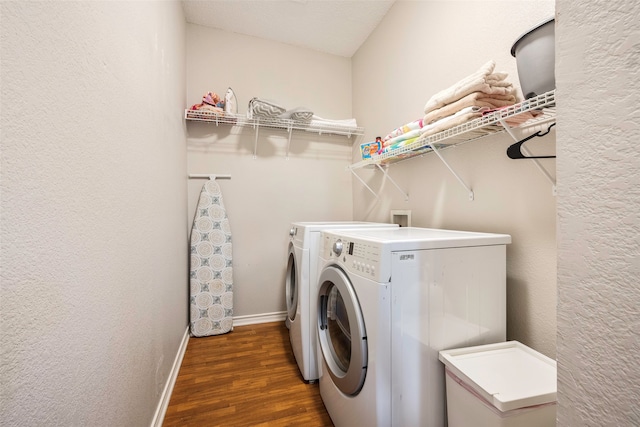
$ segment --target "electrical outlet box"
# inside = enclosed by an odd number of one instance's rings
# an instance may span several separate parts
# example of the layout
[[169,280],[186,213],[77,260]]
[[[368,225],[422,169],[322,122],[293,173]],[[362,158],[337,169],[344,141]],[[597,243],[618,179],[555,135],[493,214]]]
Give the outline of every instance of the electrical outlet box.
[[390,215],[390,222],[398,225],[401,227],[411,227],[411,210],[391,210]]

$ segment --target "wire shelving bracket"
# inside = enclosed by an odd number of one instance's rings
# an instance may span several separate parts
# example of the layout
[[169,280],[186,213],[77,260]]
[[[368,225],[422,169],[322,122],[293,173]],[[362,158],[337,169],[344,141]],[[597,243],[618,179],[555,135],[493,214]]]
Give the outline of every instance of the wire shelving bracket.
[[474,200],[474,193],[470,187],[470,186],[465,183],[462,179],[449,164],[444,158],[440,152],[440,150],[435,148],[435,144],[431,146],[432,150],[449,170],[463,187],[467,191],[469,200],[472,201]]
[[[364,167],[374,165],[380,168],[380,165],[386,166],[426,154],[433,151],[460,183],[468,193],[470,200],[474,200],[474,193],[469,185],[465,183],[440,153],[445,149],[476,140],[497,133],[506,132],[513,138],[518,141],[508,123],[508,119],[535,110],[537,115],[516,127],[525,129],[545,123],[555,123],[555,90],[553,90],[514,105],[497,110],[481,117],[428,136],[422,137],[411,143],[383,153],[372,154],[371,158],[364,159],[351,165],[350,168],[355,175],[354,170]],[[532,159],[536,165],[553,185],[552,194],[556,194],[555,181],[551,175],[540,163],[537,159]],[[378,195],[369,188],[369,189],[378,199]],[[406,193],[401,190],[407,198]]]

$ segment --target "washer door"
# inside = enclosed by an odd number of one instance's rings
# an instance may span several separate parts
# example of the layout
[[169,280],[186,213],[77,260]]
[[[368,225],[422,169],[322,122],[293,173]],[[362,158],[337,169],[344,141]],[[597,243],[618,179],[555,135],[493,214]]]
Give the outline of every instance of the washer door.
[[298,297],[297,263],[294,246],[290,244],[289,249],[288,263],[286,275],[285,294],[287,309],[287,313],[288,317],[291,321],[295,319],[297,311]]
[[343,271],[338,266],[326,266],[319,277],[318,310],[318,335],[321,351],[330,375],[335,385],[345,394],[353,396],[357,395],[362,388],[366,376],[368,355],[366,330],[362,313],[354,288]]

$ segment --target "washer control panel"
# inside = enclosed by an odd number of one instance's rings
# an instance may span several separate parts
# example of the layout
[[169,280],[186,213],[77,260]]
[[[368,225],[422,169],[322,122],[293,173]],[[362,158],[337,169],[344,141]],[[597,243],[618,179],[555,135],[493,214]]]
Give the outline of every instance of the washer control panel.
[[379,279],[380,254],[380,247],[377,243],[348,240],[347,238],[324,234],[322,245],[322,255],[336,262],[348,271],[372,279]]

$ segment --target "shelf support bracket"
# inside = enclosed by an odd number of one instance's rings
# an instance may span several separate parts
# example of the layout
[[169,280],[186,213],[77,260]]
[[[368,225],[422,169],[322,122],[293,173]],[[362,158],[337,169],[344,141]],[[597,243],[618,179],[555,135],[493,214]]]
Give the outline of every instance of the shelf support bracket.
[[389,175],[387,171],[387,167],[384,168],[379,165],[381,164],[375,164],[376,167],[384,174],[384,178],[389,180],[398,190],[404,197],[405,201],[409,201],[409,195],[406,193],[404,191]]
[[375,191],[371,189],[369,185],[356,173],[354,169],[350,168],[349,168],[351,172],[361,183],[364,187],[372,193],[377,200],[379,200],[379,197]]
[[474,193],[472,190],[461,178],[453,169],[444,158],[439,151],[435,146],[435,144],[431,144],[431,149],[439,158],[459,182],[467,191],[469,200],[472,201],[474,200]]
[[[552,195],[557,196],[556,184],[555,180],[551,175],[541,164],[537,158],[531,158],[535,165],[552,185]],[[514,134],[512,130],[509,126],[503,119],[498,120],[502,125],[506,131],[512,138],[514,141],[518,142],[519,138]],[[532,155],[526,147],[522,146],[520,148],[523,153],[528,157],[532,157]]]
[[292,125],[290,124],[289,123],[287,127],[288,135],[288,140],[286,154],[286,160],[289,160],[289,156],[291,140],[292,138]]
[[257,147],[259,135],[259,121],[254,124],[255,134],[254,146],[253,155],[253,159],[257,159]]

